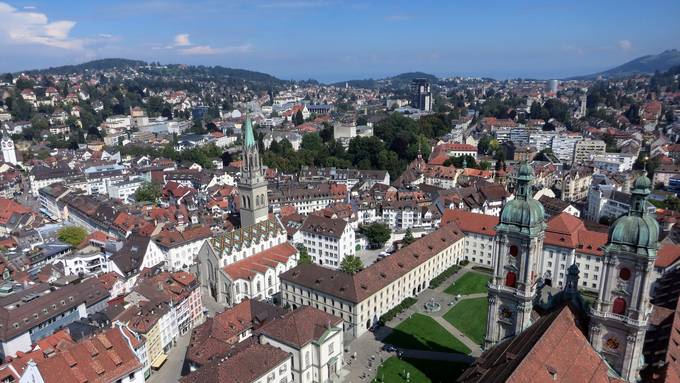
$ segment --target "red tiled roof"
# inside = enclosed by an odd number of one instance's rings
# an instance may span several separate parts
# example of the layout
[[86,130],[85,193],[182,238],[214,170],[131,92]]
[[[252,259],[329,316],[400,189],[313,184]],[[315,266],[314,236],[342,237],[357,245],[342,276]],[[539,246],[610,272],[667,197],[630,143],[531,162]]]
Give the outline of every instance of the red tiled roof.
[[680,260],[680,244],[663,243],[657,252],[657,256],[655,264],[656,268],[657,267],[665,268],[672,265]]
[[476,362],[459,377],[458,382],[547,382],[555,380],[566,382],[610,383],[608,363],[592,348],[581,328],[582,323],[569,306],[564,306],[541,318],[517,336],[505,341],[486,351],[478,358]]
[[495,227],[499,222],[499,217],[481,214],[473,213],[464,210],[446,209],[441,219],[442,225],[454,223],[464,232],[470,232],[483,235],[494,236],[496,232]]
[[279,263],[286,263],[290,257],[297,253],[296,248],[289,243],[285,242],[266,250],[224,267],[223,270],[228,276],[234,280],[241,279],[250,279],[257,273],[264,273],[269,268],[273,268]]
[[[143,367],[123,336],[120,329],[114,328],[92,337],[83,340],[59,352],[55,356],[42,360],[37,361],[37,366],[45,383],[100,383],[116,381]],[[128,335],[133,342],[133,347],[140,344],[135,338]]]

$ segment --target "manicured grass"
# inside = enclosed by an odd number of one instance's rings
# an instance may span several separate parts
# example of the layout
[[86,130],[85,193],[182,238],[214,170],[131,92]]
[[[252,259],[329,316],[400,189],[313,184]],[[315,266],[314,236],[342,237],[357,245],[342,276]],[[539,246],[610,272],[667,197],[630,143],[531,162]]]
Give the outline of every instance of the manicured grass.
[[441,326],[433,319],[425,315],[416,313],[409,319],[401,323],[392,331],[388,337],[384,339],[384,343],[391,344],[400,348],[444,352],[457,352],[465,354],[469,354],[471,350]]
[[460,277],[460,278],[445,290],[446,293],[454,295],[460,294],[463,295],[478,293],[483,293],[487,292],[487,282],[490,280],[489,276],[471,272],[468,272]]
[[411,383],[429,383],[452,382],[462,373],[467,366],[466,364],[453,362],[428,360],[422,359],[403,359],[393,356],[386,360],[378,370],[374,383],[393,383],[406,382],[404,371],[411,373],[409,377]]
[[487,298],[479,298],[473,299],[463,300],[459,302],[442,317],[446,320],[476,343],[482,344],[484,339],[488,309],[488,302]]

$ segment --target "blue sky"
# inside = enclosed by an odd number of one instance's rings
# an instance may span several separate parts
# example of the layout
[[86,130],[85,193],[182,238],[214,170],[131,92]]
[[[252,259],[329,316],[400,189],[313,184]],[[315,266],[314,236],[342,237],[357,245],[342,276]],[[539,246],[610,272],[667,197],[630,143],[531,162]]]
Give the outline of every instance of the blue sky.
[[120,57],[172,63],[219,65],[263,71],[285,79],[317,79],[324,81],[377,77],[418,70],[442,76],[455,75],[489,76],[498,78],[519,77],[549,78],[585,74],[609,68],[641,55],[658,53],[666,49],[680,48],[680,0],[631,1],[580,1],[534,0],[477,1],[257,0],[212,1],[208,0],[89,1],[24,1],[0,0],[0,72],[78,63],[97,58]]

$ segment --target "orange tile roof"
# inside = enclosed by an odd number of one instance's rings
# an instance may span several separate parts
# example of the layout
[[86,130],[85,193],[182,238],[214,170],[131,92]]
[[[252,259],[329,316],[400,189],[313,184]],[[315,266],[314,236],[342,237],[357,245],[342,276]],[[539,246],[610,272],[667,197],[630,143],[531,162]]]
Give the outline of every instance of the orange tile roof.
[[233,280],[242,279],[250,280],[256,273],[264,273],[269,268],[275,267],[277,263],[286,263],[290,257],[297,253],[296,248],[289,243],[285,242],[234,263],[223,267],[223,271]]

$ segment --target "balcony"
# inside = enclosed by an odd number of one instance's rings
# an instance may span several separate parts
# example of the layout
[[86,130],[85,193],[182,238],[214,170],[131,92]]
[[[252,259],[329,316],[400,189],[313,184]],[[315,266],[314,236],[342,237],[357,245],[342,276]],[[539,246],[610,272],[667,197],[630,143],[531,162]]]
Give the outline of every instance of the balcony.
[[597,316],[602,318],[606,318],[618,320],[625,322],[625,323],[637,326],[646,326],[646,320],[636,320],[626,316],[618,314],[615,314],[611,312],[598,311],[591,307],[590,311],[592,315]]

